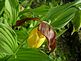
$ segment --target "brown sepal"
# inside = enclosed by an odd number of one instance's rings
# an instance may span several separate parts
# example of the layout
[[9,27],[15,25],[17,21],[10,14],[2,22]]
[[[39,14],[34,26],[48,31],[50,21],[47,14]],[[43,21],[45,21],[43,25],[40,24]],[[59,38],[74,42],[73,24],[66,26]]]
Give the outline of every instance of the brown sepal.
[[26,21],[30,20],[34,20],[35,21],[36,20],[37,21],[41,19],[37,18],[23,18],[25,19],[18,20],[16,21],[16,25],[14,26],[19,26],[23,25]]
[[49,52],[51,52],[55,49],[56,45],[56,38],[55,40],[56,34],[53,30],[51,26],[44,22],[41,22],[39,25],[39,31],[47,38],[48,42],[48,46]]

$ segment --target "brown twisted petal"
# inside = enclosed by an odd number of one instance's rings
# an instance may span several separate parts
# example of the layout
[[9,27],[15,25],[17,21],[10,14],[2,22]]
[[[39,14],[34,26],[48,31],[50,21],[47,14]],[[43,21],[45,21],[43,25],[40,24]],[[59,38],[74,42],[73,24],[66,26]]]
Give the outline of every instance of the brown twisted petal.
[[56,35],[52,28],[46,23],[45,22],[41,22],[39,25],[39,31],[47,38],[48,42],[48,48],[51,53],[55,48],[56,46],[56,38],[55,40]]
[[32,21],[37,20],[41,20],[38,18],[23,18],[25,19],[18,20],[16,21],[16,25],[14,26],[19,26],[23,24],[27,21],[30,20],[34,20]]

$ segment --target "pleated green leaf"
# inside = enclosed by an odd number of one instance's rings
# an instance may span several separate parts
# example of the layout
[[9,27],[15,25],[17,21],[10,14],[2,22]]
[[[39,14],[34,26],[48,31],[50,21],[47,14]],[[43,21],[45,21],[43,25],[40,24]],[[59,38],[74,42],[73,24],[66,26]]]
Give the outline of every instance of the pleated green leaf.
[[10,25],[15,24],[15,23],[17,19],[19,8],[18,1],[16,0],[5,0],[5,10],[6,8],[5,12],[5,16],[3,17],[6,17],[7,20]]
[[37,49],[20,49],[15,57],[10,58],[8,61],[50,61],[53,60],[49,58],[48,55],[47,55],[43,52]]
[[67,24],[74,18],[75,14],[75,13],[78,9],[74,7],[73,8],[73,3],[69,3],[67,4],[62,6],[58,6],[51,9],[50,10],[48,13],[48,15],[47,20],[51,20],[51,25],[55,28],[62,28]]
[[[13,30],[8,26],[4,24],[0,23],[0,54],[1,52],[0,57],[1,58],[6,55],[10,55],[14,54],[18,46],[17,41],[17,36]],[[2,57],[2,55],[3,55],[3,56]]]

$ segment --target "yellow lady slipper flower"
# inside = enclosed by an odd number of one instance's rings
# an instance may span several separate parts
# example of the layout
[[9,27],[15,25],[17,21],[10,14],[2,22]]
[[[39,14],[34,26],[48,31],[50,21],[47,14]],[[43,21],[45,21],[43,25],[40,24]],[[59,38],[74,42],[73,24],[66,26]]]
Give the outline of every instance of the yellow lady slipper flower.
[[28,46],[32,48],[39,48],[44,42],[46,38],[43,34],[42,36],[42,34],[39,30],[38,32],[38,28],[34,28],[30,33],[30,34],[27,41],[28,41]]

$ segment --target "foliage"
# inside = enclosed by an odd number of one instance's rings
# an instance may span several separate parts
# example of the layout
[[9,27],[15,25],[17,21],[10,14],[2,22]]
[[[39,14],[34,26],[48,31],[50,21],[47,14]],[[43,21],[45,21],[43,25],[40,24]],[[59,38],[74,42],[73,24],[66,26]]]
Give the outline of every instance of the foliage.
[[[72,23],[74,28],[72,33],[77,32],[78,32],[81,26],[81,2],[80,0],[67,3],[68,4],[64,4],[66,3],[60,0],[48,0],[41,2],[42,0],[24,0],[0,0],[0,60],[3,61],[53,61],[53,58],[54,60],[55,61],[62,61],[62,59],[60,57],[55,59],[51,56],[52,52],[54,53],[55,43],[56,45],[56,39],[60,36],[69,28],[70,22]],[[31,42],[32,42],[31,39],[35,42],[34,45],[37,43],[38,44],[40,48],[29,48],[29,46],[28,44],[32,45]],[[41,40],[41,39],[42,35],[44,39],[45,38],[47,39],[45,40]],[[67,58],[62,56],[62,57],[65,61],[66,59]],[[58,50],[56,47],[56,51],[58,52]],[[36,7],[33,6],[36,4]],[[40,28],[41,29],[36,29],[36,28]],[[42,22],[45,24],[41,24]],[[40,24],[42,25],[40,26],[39,26]],[[27,42],[31,41],[30,42],[30,43]],[[30,40],[28,39],[31,38]],[[49,48],[51,47],[52,49]],[[49,51],[50,50],[51,50],[53,51]],[[36,37],[35,35],[36,33]],[[34,39],[35,37],[35,41]],[[38,37],[38,41],[37,39]],[[45,43],[44,41],[46,41]],[[48,42],[48,46],[47,44]],[[64,55],[63,53],[62,55]],[[25,3],[26,2],[28,3]],[[26,4],[23,4],[24,3]],[[39,3],[41,4],[38,4]],[[18,25],[19,24],[21,25]],[[35,34],[32,34],[33,33]],[[42,44],[39,44],[40,43]]]

